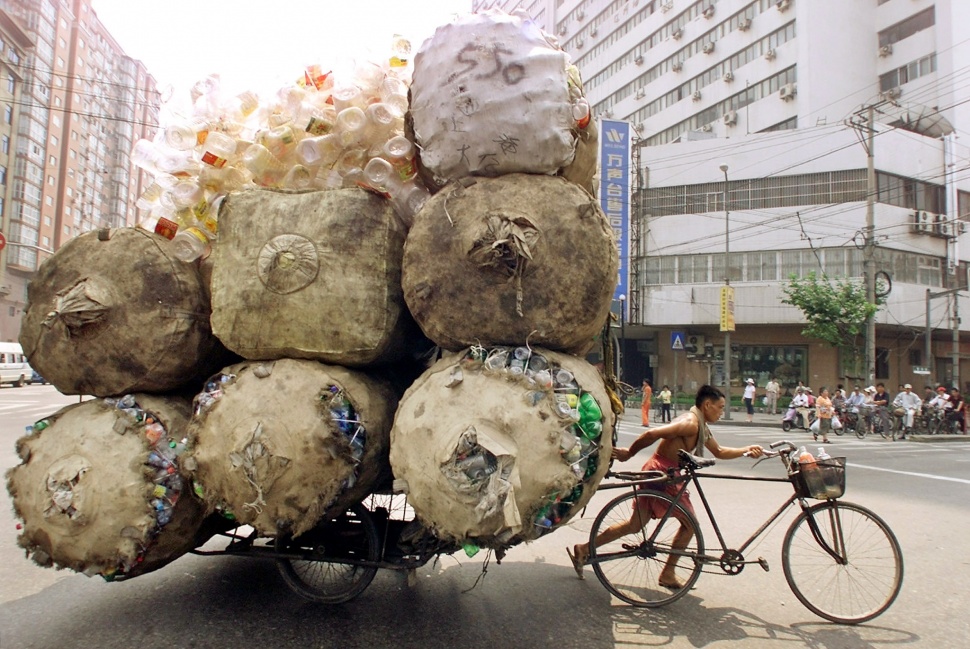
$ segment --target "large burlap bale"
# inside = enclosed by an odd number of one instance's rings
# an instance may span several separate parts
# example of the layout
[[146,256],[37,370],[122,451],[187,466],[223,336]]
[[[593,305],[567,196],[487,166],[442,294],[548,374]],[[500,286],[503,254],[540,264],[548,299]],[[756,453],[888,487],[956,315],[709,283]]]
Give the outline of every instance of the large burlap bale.
[[[521,348],[475,349],[441,359],[406,392],[397,411],[391,435],[390,459],[397,487],[405,490],[418,518],[441,538],[489,547],[501,547],[533,539],[564,524],[586,504],[608,468],[615,420],[601,375],[582,359],[545,350]],[[590,396],[597,406],[588,411]]]
[[179,472],[190,407],[189,399],[136,394],[117,400],[93,400],[69,406],[36,424],[33,433],[21,438],[16,445],[22,463],[7,472],[8,486],[16,515],[24,522],[18,541],[36,563],[114,579],[132,577],[162,567],[196,546],[205,511]]
[[389,432],[398,398],[387,383],[357,371],[307,360],[284,359],[275,361],[253,361],[227,367],[207,384],[206,388],[196,399],[196,412],[190,424],[191,457],[186,463],[209,508],[232,515],[238,522],[251,525],[269,537],[281,533],[297,535],[313,527],[328,509],[356,504],[388,475]]
[[606,319],[617,280],[618,256],[611,227],[595,199],[574,184],[557,177],[517,174],[496,178],[459,181],[432,197],[418,214],[405,245],[402,280],[405,299],[415,319],[429,338],[446,349],[454,350],[473,345],[517,344],[527,340],[532,344],[579,354],[587,352]]
[[[430,188],[438,188],[451,181],[471,175],[492,177],[510,173],[557,174],[574,162],[580,135],[589,128],[588,109],[577,70],[570,71],[569,57],[553,38],[541,30],[534,21],[496,11],[464,15],[436,30],[415,56],[409,119],[418,148],[421,174]],[[573,172],[579,185],[588,186],[595,168],[596,151],[583,150],[583,160]],[[578,120],[573,110],[585,110],[588,116]],[[580,168],[589,176],[578,176]]]
[[[19,339],[32,366],[63,393],[108,396],[136,392],[166,392],[206,375],[224,363],[224,351],[209,328],[209,302],[196,266],[175,259],[169,240],[136,227],[88,232],[71,240],[43,263],[28,287],[28,298]],[[220,359],[220,364],[212,367],[212,359]]]
[[409,354],[424,341],[408,312],[400,288],[401,259],[406,231],[385,199],[357,188],[331,191],[292,192],[268,190],[252,190],[228,195],[221,208],[219,241],[214,250],[211,286],[213,331],[229,349],[248,359],[305,358],[351,366],[362,366],[393,361]]

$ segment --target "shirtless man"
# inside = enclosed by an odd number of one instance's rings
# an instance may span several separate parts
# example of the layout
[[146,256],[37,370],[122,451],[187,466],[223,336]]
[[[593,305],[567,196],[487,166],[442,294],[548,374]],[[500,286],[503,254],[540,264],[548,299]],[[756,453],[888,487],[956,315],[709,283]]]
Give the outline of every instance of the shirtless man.
[[[654,454],[643,467],[643,471],[665,470],[679,467],[678,451],[682,449],[701,456],[705,448],[717,459],[733,459],[746,455],[757,458],[763,454],[763,447],[756,445],[739,448],[721,447],[710,432],[708,425],[722,418],[725,406],[725,395],[713,386],[703,385],[695,396],[695,406],[669,423],[642,433],[629,448],[613,448],[612,457],[620,461],[626,461],[658,440],[660,444]],[[662,518],[667,508],[657,503],[659,511],[651,509],[649,500],[638,501],[629,521],[611,526],[602,532],[595,541],[597,547],[628,534],[636,534],[652,518]],[[678,556],[670,555],[659,577],[659,585],[675,590],[683,589],[683,582],[677,579],[675,572]],[[579,578],[583,579],[583,566],[589,555],[588,543],[576,544],[568,553]],[[687,547],[693,532],[682,524],[672,544],[675,549]],[[675,497],[684,484],[663,487],[668,494]],[[681,505],[693,514],[693,509],[687,493],[680,500]]]

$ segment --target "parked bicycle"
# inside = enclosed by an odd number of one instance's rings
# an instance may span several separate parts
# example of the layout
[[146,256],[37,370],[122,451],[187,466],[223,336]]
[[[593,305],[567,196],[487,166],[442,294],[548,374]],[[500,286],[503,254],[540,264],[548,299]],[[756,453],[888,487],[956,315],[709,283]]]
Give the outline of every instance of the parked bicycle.
[[[747,564],[757,564],[767,572],[769,566],[766,558],[746,559],[744,554],[761,535],[795,503],[801,510],[789,527],[783,541],[781,560],[786,580],[798,600],[816,615],[837,623],[854,624],[873,619],[889,608],[899,594],[903,577],[903,557],[898,541],[887,524],[867,508],[840,500],[845,488],[845,458],[818,460],[815,468],[800,467],[790,441],[777,441],[764,457],[779,457],[785,469],[785,477],[765,477],[701,473],[701,469],[713,465],[715,460],[695,457],[684,451],[680,451],[680,476],[674,472],[621,472],[608,474],[619,482],[602,484],[599,489],[624,489],[628,491],[608,503],[598,514],[591,529],[588,562],[603,585],[621,600],[640,607],[660,607],[685,596],[703,572],[718,572],[732,576],[741,573]],[[737,549],[729,549],[701,485],[701,478],[792,483],[795,492]],[[594,540],[607,528],[628,521],[633,511],[658,511],[666,512],[658,519],[647,521],[640,531],[597,547]],[[680,503],[689,486],[700,498],[718,540],[714,552],[707,551],[697,517]],[[670,558],[680,558],[680,570],[689,573],[680,588],[660,585],[659,575]],[[682,525],[693,534],[686,544],[674,542]],[[684,485],[676,497],[659,490],[671,483]],[[810,498],[823,500],[812,505]]]

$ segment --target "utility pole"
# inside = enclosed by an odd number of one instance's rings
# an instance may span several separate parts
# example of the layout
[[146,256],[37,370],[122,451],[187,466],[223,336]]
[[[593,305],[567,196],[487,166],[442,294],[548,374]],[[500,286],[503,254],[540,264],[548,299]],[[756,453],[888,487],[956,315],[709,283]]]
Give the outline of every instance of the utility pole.
[[[864,269],[866,285],[866,300],[871,304],[876,304],[875,287],[875,274],[874,251],[875,246],[874,231],[874,213],[877,194],[877,189],[874,159],[874,107],[870,105],[867,111],[867,138],[866,142],[867,160],[867,193],[865,239],[864,250]],[[875,314],[873,313],[868,316],[866,323],[866,341],[865,357],[867,385],[875,385],[875,341],[876,337]]]
[[[722,324],[725,336],[724,341],[724,368],[726,404],[724,419],[731,420],[731,367],[732,363],[731,332],[732,327],[726,327]],[[729,185],[728,172],[729,166],[723,163],[718,167],[724,173],[724,186],[723,195],[725,226],[725,287],[730,288],[730,260],[728,189]]]

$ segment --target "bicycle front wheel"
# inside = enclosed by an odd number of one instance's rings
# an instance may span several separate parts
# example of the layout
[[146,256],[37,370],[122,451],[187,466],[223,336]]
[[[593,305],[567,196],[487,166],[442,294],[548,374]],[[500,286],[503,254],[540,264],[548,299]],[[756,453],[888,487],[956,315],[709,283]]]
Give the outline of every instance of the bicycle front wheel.
[[[796,517],[786,534],[783,545],[782,560],[786,580],[798,600],[815,614],[837,623],[854,624],[871,620],[889,608],[900,592],[903,576],[903,562],[901,550],[895,535],[883,520],[866,508],[846,502],[830,501],[817,504]],[[818,526],[819,541],[814,536],[811,520]],[[827,545],[840,559],[836,560],[820,543]]]
[[[700,576],[704,549],[703,540],[696,518],[680,504],[673,505],[673,499],[664,492],[642,491],[637,496],[632,492],[624,494],[607,504],[595,519],[590,536],[590,562],[597,577],[608,590],[622,600],[635,606],[652,608],[672,603],[687,593]],[[660,585],[660,575],[668,561],[678,561],[677,580],[682,582],[682,587],[676,588]],[[640,511],[665,512],[672,506],[671,515],[664,520],[649,520],[640,526],[634,517],[638,511],[636,498],[640,499]],[[635,529],[597,547],[595,541],[601,533],[618,526],[631,526]],[[675,538],[682,528],[691,535],[685,546],[675,547]]]

